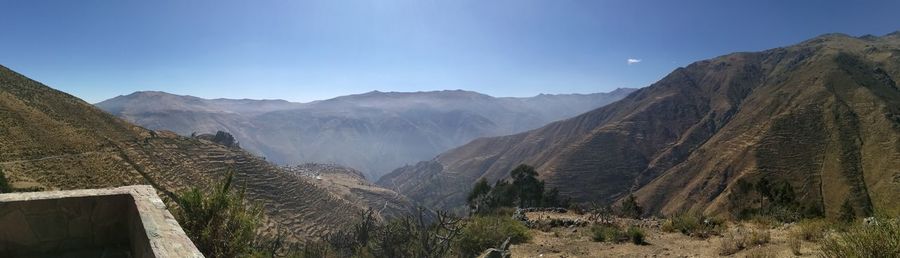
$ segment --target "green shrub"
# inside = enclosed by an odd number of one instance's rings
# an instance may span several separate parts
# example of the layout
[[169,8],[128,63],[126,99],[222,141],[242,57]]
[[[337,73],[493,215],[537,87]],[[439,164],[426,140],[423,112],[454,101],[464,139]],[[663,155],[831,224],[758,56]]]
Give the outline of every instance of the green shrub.
[[224,145],[228,147],[235,147],[240,148],[239,144],[231,134],[227,132],[222,131],[218,131],[212,139],[213,142]]
[[793,187],[788,181],[775,178],[764,177],[755,181],[744,179],[738,180],[732,188],[732,194],[729,198],[731,203],[736,206],[731,209],[734,216],[741,220],[746,220],[756,216],[760,216],[770,217],[780,222],[794,222],[804,218],[816,218],[824,216],[824,211],[820,204],[805,200],[797,195]]
[[625,234],[618,226],[611,224],[596,224],[591,227],[591,236],[593,241],[598,242],[613,242],[615,243],[622,242],[628,239],[628,235]]
[[203,254],[208,257],[234,257],[251,253],[253,244],[256,236],[255,231],[260,224],[261,210],[257,207],[249,206],[244,200],[243,191],[231,192],[231,183],[232,177],[230,173],[223,183],[217,187],[208,195],[198,188],[182,193],[178,198],[177,202],[180,208],[176,213],[176,217],[189,237]]
[[483,178],[476,182],[466,199],[471,212],[474,214],[488,215],[495,209],[503,207],[548,207],[567,206],[571,203],[569,198],[561,196],[557,188],[545,189],[545,182],[537,178],[538,174],[536,170],[530,166],[522,164],[510,171],[509,180],[499,180],[492,186]]
[[265,253],[276,254],[280,257],[436,257],[449,257],[452,248],[455,248],[462,231],[462,224],[460,219],[445,212],[439,211],[435,213],[419,208],[416,213],[386,221],[377,220],[374,210],[370,209],[360,214],[361,218],[356,222],[341,230],[328,235],[322,240],[299,245],[281,246],[276,239],[273,244],[264,245],[263,250],[272,250]]
[[509,237],[511,245],[528,241],[531,237],[527,228],[520,222],[515,220],[508,216],[484,215],[471,217],[462,230],[457,247],[458,254],[464,257],[474,257],[480,254],[488,248],[497,247],[503,243]]
[[637,203],[635,198],[633,195],[629,195],[622,203],[619,209],[619,213],[622,217],[638,219],[642,216],[643,212],[643,208]]
[[2,169],[1,167],[0,169],[0,193],[7,193],[12,192],[12,190],[8,182]]
[[481,178],[473,187],[472,191],[468,194],[467,198],[467,202],[471,208],[475,209],[478,204],[478,199],[483,198],[489,194],[492,188],[486,180],[485,178]]
[[630,226],[627,231],[627,234],[632,243],[636,245],[643,245],[645,242],[645,235],[644,231],[640,228],[635,226]]
[[865,225],[861,224],[851,225],[847,232],[841,233],[835,236],[823,239],[821,246],[824,257],[896,257],[900,252],[900,218],[889,219],[885,218],[879,218],[877,223],[873,225]]
[[674,216],[670,219],[671,223],[670,230],[682,233],[690,236],[694,232],[700,231],[703,227],[701,223],[702,223],[702,219],[700,215],[692,214],[685,213]]
[[679,232],[685,235],[695,237],[706,238],[712,235],[718,235],[724,227],[724,222],[720,219],[707,217],[694,213],[681,213],[673,216],[662,224],[662,230],[668,232]]
[[854,221],[856,217],[856,213],[854,209],[852,204],[848,198],[841,206],[839,218],[841,221],[849,223]]

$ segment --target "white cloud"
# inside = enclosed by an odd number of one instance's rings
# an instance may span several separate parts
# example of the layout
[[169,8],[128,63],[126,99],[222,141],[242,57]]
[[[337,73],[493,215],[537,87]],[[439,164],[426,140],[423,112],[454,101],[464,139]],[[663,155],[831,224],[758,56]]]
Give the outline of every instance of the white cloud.
[[630,58],[628,59],[627,60],[627,64],[629,65],[641,62],[642,60],[640,59]]

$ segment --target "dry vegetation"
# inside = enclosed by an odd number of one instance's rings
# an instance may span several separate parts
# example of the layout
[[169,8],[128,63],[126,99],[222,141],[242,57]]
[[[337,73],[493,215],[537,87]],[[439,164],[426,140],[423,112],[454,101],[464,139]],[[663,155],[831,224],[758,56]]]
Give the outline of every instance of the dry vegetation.
[[900,218],[881,218],[866,223],[850,225],[845,231],[837,234],[830,235],[821,242],[824,257],[897,257],[900,253]]
[[769,243],[771,240],[771,235],[768,229],[752,225],[739,225],[735,228],[727,232],[723,237],[721,241],[721,245],[719,250],[719,254],[724,255],[732,255],[742,250],[754,247],[759,247]]
[[[896,257],[900,252],[900,224],[898,219],[881,218],[844,222],[822,218],[802,220],[794,223],[773,222],[769,219],[762,219],[739,221],[726,221],[716,226],[706,226],[702,223],[694,223],[695,217],[682,215],[666,219],[634,219],[614,218],[609,221],[592,223],[586,226],[535,228],[530,230],[533,239],[529,242],[511,246],[512,257],[648,257],[717,257],[721,256],[738,257]],[[577,219],[579,215],[572,212],[558,214],[544,213],[527,213],[528,217],[536,220]],[[643,238],[640,245],[629,240],[628,228],[641,229]],[[591,215],[583,215],[582,219],[589,220]]]
[[[583,227],[555,227],[547,229],[531,229],[532,241],[510,247],[514,257],[600,257],[636,256],[641,257],[653,256],[666,257],[715,257],[720,256],[757,257],[814,256],[818,255],[818,243],[805,241],[800,254],[795,254],[790,244],[795,237],[791,232],[799,228],[799,224],[780,224],[776,227],[750,222],[723,222],[714,226],[704,226],[703,219],[699,221],[692,217],[673,218],[671,219],[633,219],[613,218],[611,223],[596,223]],[[554,219],[555,215],[551,213],[527,213],[528,218]],[[632,234],[628,234],[629,229],[642,232],[640,244],[636,244]],[[570,212],[557,215],[568,219],[577,218],[576,214]],[[583,215],[582,219],[588,220],[590,215]],[[673,219],[683,221],[673,223]],[[679,225],[676,230],[672,225]]]

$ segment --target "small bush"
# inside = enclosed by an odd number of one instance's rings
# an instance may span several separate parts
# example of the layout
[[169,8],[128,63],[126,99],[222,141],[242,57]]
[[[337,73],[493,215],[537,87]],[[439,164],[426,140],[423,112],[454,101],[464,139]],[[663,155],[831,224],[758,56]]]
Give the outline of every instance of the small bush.
[[660,227],[661,231],[670,233],[679,232],[679,230],[675,227],[673,219],[667,219],[663,221]]
[[738,227],[733,231],[726,233],[722,240],[722,244],[719,251],[721,255],[730,255],[750,247],[762,245],[767,243],[771,240],[771,236],[768,230],[765,229]]
[[823,219],[806,219],[808,220],[803,220],[797,223],[796,228],[792,232],[792,236],[801,240],[812,242],[818,242],[825,237],[828,231],[829,231],[834,227],[833,223]]
[[376,219],[374,210],[370,209],[360,214],[360,219],[355,223],[348,225],[341,230],[329,234],[322,239],[302,244],[296,243],[284,243],[282,231],[273,239],[266,239],[255,246],[257,251],[246,257],[282,257],[301,258],[314,257],[318,258],[347,257],[449,257],[462,231],[462,224],[460,219],[446,212],[439,211],[434,214],[420,208],[415,213],[385,221]]
[[640,228],[635,226],[631,226],[625,231],[624,231],[614,224],[596,224],[591,227],[591,237],[594,242],[606,242],[619,243],[629,241],[637,245],[641,245],[645,243],[645,232]]
[[239,148],[240,146],[238,142],[235,139],[230,133],[222,131],[217,131],[217,132],[214,137],[213,135],[212,141],[216,143],[221,144],[228,147],[232,147]]
[[611,242],[615,243],[622,242],[628,239],[628,236],[623,232],[616,225],[610,224],[596,224],[591,227],[591,236],[593,241],[598,242]]
[[746,242],[748,247],[756,245],[763,245],[769,243],[771,239],[771,235],[768,229],[749,229],[749,236]]
[[180,209],[176,213],[176,217],[186,233],[202,253],[208,257],[235,257],[239,255],[245,255],[253,251],[251,244],[255,241],[256,235],[255,230],[260,226],[261,209],[246,202],[242,191],[235,192],[231,191],[232,174],[229,174],[223,183],[209,193],[198,188],[194,188],[178,196],[177,202]]
[[638,219],[642,216],[643,212],[643,208],[637,203],[635,198],[633,195],[629,195],[622,203],[619,209],[619,215],[623,217],[629,218]]
[[724,227],[724,221],[714,218],[710,218],[692,213],[681,213],[672,217],[663,223],[662,230],[666,232],[679,232],[685,235],[700,238],[706,238],[712,235],[718,235]]
[[880,218],[877,224],[871,225],[862,225],[864,224],[851,225],[847,232],[823,239],[821,246],[824,257],[896,257],[900,252],[900,218],[888,219]]
[[640,228],[638,227],[632,226],[627,230],[627,234],[630,240],[636,245],[643,245],[645,242],[645,235],[644,231]]
[[500,216],[486,215],[484,216],[473,216],[463,228],[457,246],[457,250],[460,255],[464,257],[475,257],[488,248],[497,247],[509,237],[511,245],[528,241],[531,237],[527,228],[522,223],[515,220],[508,216]]
[[727,234],[723,237],[719,251],[720,255],[729,255],[734,254],[738,252],[744,248],[743,244],[741,239],[736,236],[732,234]]
[[1,167],[0,169],[0,193],[8,193],[13,191],[8,183],[8,182],[2,169]]
[[454,242],[459,238],[462,231],[462,224],[459,219],[445,212],[438,211],[433,218],[426,210],[419,208],[415,214],[386,221],[380,221],[375,218],[375,212],[371,209],[364,213],[360,221],[344,230],[327,236],[325,241],[329,248],[335,252],[336,257],[445,257],[454,246]]

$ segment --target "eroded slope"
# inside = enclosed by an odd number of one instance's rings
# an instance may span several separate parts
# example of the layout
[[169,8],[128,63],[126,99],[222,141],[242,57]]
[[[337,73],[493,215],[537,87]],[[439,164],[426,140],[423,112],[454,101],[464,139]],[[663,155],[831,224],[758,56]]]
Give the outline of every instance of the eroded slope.
[[650,212],[670,213],[688,208],[715,213],[732,211],[746,198],[743,192],[734,191],[738,182],[754,182],[762,179],[789,183],[799,194],[803,206],[833,214],[845,200],[850,199],[859,210],[896,209],[900,193],[900,98],[900,92],[894,78],[900,78],[900,36],[895,33],[887,36],[854,38],[844,35],[825,35],[793,46],[752,53],[736,53],[698,62],[676,70],[658,82],[615,103],[570,119],[517,135],[480,139],[439,155],[433,160],[401,168],[384,177],[379,183],[434,207],[456,209],[462,206],[466,192],[482,176],[492,181],[504,178],[510,169],[521,163],[536,166],[548,186],[559,188],[561,194],[573,197],[576,201],[609,203],[633,192]]

